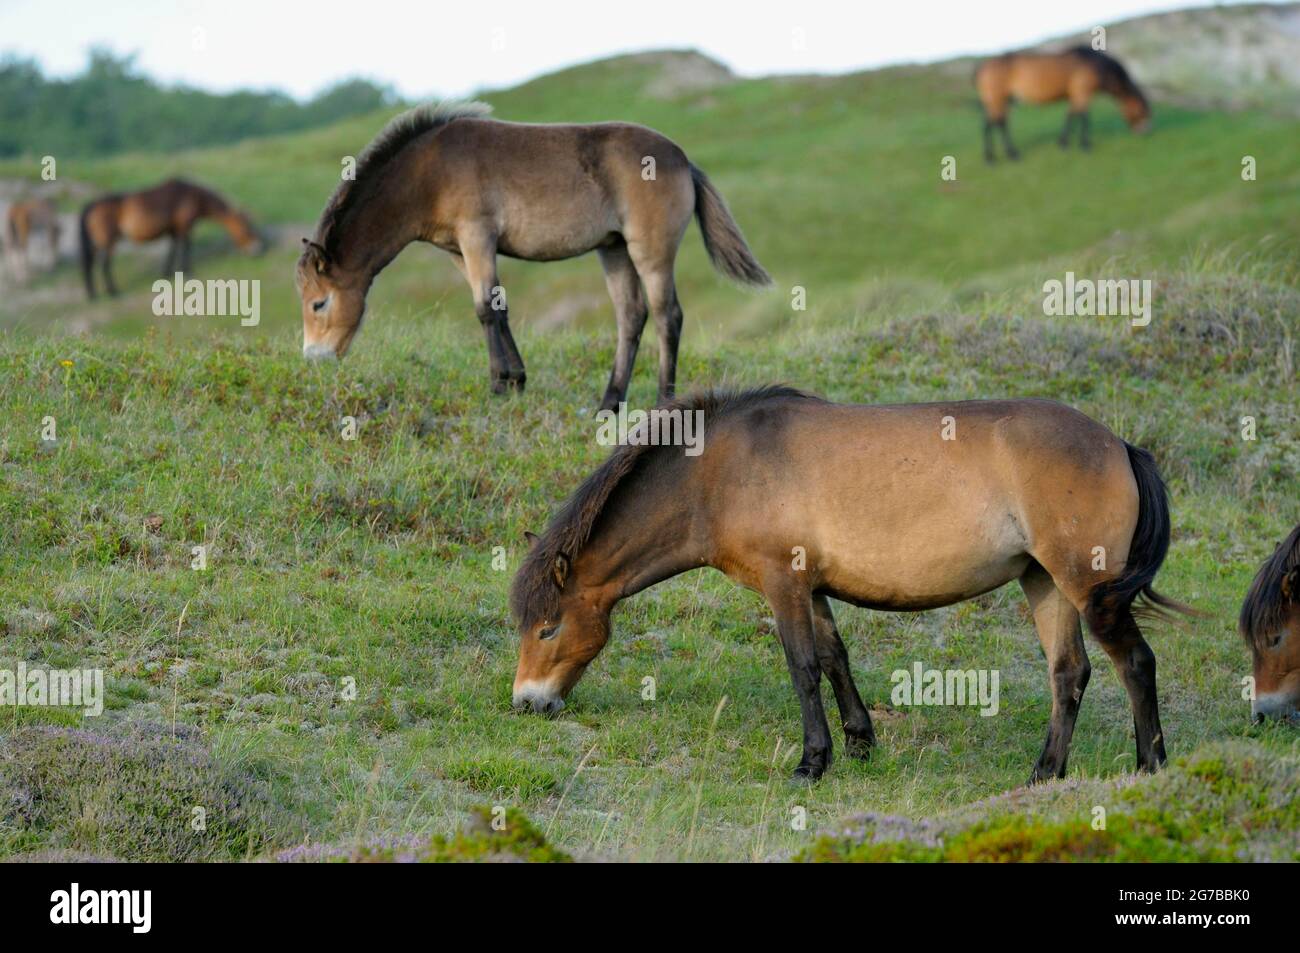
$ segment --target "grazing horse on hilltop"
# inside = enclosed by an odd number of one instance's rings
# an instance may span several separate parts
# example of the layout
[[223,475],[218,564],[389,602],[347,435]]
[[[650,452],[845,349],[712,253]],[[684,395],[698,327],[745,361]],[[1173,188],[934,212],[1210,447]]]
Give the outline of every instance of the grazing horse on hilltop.
[[1259,569],[1242,607],[1239,625],[1240,631],[1252,648],[1255,686],[1252,715],[1257,720],[1272,717],[1296,719],[1300,711],[1300,525],[1298,525]]
[[985,113],[984,154],[987,161],[994,162],[993,129],[1000,128],[1007,157],[1014,160],[1020,156],[1010,139],[1007,125],[1007,107],[1011,97],[1037,105],[1068,99],[1069,109],[1059,143],[1062,148],[1068,147],[1072,125],[1078,124],[1080,148],[1090,149],[1089,107],[1092,98],[1099,90],[1116,97],[1124,117],[1134,131],[1145,132],[1149,125],[1151,111],[1146,97],[1117,60],[1102,52],[1082,46],[1057,53],[1010,53],[984,61],[975,72],[975,82]]
[[28,274],[29,258],[29,243],[34,233],[43,232],[48,243],[51,266],[57,265],[59,240],[61,231],[57,212],[52,202],[41,197],[13,203],[8,209],[6,234],[13,258],[11,263],[17,280],[25,280]]
[[659,396],[672,396],[683,316],[674,283],[674,257],[693,213],[698,218],[709,257],[719,271],[742,284],[765,285],[771,280],[750,251],[718,191],[675,143],[653,130],[633,124],[549,125],[510,123],[485,118],[489,107],[473,103],[425,106],[400,115],[382,131],[357,160],[355,179],[342,182],[326,205],[313,240],[307,240],[295,275],[302,302],[305,356],[312,358],[344,356],[361,325],[368,291],[377,274],[407,245],[420,240],[448,252],[472,291],[476,314],[485,332],[493,391],[524,388],[526,371],[509,327],[506,297],[497,274],[497,255],[533,261],[561,260],[597,251],[618,322],[618,338],[614,364],[601,406],[610,410],[625,398],[639,342],[648,314],[654,314],[659,336]]
[[110,271],[113,249],[120,237],[141,243],[169,235],[171,241],[162,270],[163,277],[170,279],[176,270],[187,274],[191,268],[191,233],[198,220],[212,218],[224,227],[240,250],[257,254],[266,246],[248,216],[211,190],[181,179],[171,179],[158,186],[138,192],[103,196],[92,201],[83,208],[80,219],[80,249],[82,270],[88,296],[92,299],[96,296],[93,274],[94,260],[99,259],[106,288],[110,296],[118,293]]
[[1168,550],[1170,527],[1166,491],[1152,457],[1071,408],[1045,400],[1003,400],[883,406],[837,405],[788,388],[771,387],[737,394],[707,394],[653,410],[670,416],[641,424],[672,434],[672,414],[701,413],[705,438],[698,454],[632,435],[572,495],[529,551],[514,580],[510,601],[521,639],[513,705],[554,713],[610,635],[610,610],[620,600],[687,570],[710,566],[765,597],[773,612],[803,716],[803,755],[795,775],[816,779],[829,765],[832,745],[818,682],[827,674],[838,704],[850,755],[862,756],[876,743],[871,722],[854,682],[828,599],[880,610],[915,611],[950,605],[1018,580],[1027,597],[1049,668],[1053,701],[1047,739],[1031,780],[1064,776],[1072,731],[1090,669],[1081,634],[1080,617],[1110,657],[1132,702],[1139,769],[1154,770],[1166,761],[1158,713],[1155,658],[1134,618],[1133,603],[1140,595],[1154,608],[1185,610],[1150,586]]

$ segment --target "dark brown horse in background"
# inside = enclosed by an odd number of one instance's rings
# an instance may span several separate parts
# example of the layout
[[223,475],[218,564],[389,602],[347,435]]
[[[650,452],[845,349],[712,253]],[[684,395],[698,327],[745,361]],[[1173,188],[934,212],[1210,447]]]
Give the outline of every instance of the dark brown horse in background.
[[107,291],[111,295],[117,294],[111,271],[111,261],[116,242],[122,238],[144,243],[167,235],[171,240],[162,271],[163,277],[170,279],[176,270],[187,274],[191,268],[191,233],[197,222],[205,218],[213,219],[224,227],[241,251],[259,253],[265,247],[249,217],[211,190],[181,179],[171,179],[158,186],[138,192],[103,196],[92,201],[83,208],[80,219],[80,248],[82,269],[88,296],[93,299],[96,293],[93,274],[94,262],[99,261]]
[[493,390],[524,389],[525,369],[509,327],[506,295],[498,280],[497,255],[533,261],[565,260],[595,250],[600,258],[618,324],[617,350],[601,408],[612,408],[625,398],[647,314],[654,314],[659,336],[659,395],[672,396],[683,316],[674,281],[674,258],[693,213],[698,218],[709,257],[719,271],[742,284],[763,285],[771,281],[749,249],[717,190],[675,143],[651,129],[631,124],[543,125],[502,122],[485,118],[488,107],[476,103],[427,106],[410,111],[392,121],[358,158],[355,180],[344,181],[333,195],[299,261],[296,278],[302,301],[305,357],[341,357],[350,347],[364,316],[366,295],[377,274],[410,242],[427,242],[447,252],[472,290],[476,313],[486,336]]
[[782,387],[709,395],[666,405],[665,410],[703,414],[703,452],[691,457],[675,446],[621,446],[569,499],[541,537],[536,537],[514,581],[510,600],[522,640],[512,698],[516,707],[555,712],[610,636],[610,610],[619,601],[677,574],[709,565],[764,596],[772,610],[803,715],[804,747],[796,775],[817,778],[830,762],[831,740],[818,685],[827,674],[838,704],[850,754],[863,755],[876,743],[870,718],[856,688],[828,599],[875,609],[911,612],[954,604],[1018,580],[1027,598],[1049,667],[1053,702],[1046,742],[1031,779],[1063,777],[1071,736],[1090,669],[1081,633],[1080,617],[1112,660],[1132,703],[1139,769],[1154,770],[1166,761],[1156,693],[1156,661],[1131,611],[1139,595],[1154,607],[1183,608],[1154,592],[1151,584],[1167,553],[1170,525],[1166,491],[1151,454],[1125,443],[1100,424],[1061,404],[1036,399],[883,406],[837,405]]
[[1251,715],[1258,720],[1268,717],[1295,719],[1300,711],[1300,525],[1298,525],[1259,569],[1242,607],[1239,628],[1253,651],[1255,689]]
[[1081,46],[1057,53],[1011,53],[984,61],[976,71],[975,82],[985,113],[984,154],[987,161],[994,161],[993,130],[1000,129],[1007,158],[1016,159],[1019,155],[1010,138],[1007,126],[1008,104],[1012,97],[1025,102],[1040,104],[1069,100],[1069,109],[1059,143],[1062,148],[1068,147],[1072,125],[1078,124],[1080,148],[1090,149],[1089,106],[1094,95],[1101,91],[1115,97],[1126,120],[1134,131],[1145,132],[1149,125],[1150,109],[1147,99],[1119,62],[1103,52]]

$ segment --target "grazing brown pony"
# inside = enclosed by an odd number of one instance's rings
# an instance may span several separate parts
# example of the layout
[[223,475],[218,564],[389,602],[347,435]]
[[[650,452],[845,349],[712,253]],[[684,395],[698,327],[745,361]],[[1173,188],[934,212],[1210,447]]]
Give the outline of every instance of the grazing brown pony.
[[447,251],[470,287],[486,339],[493,391],[524,388],[526,371],[509,328],[506,297],[497,277],[497,255],[533,261],[563,260],[596,250],[617,317],[618,339],[613,368],[601,407],[611,409],[624,399],[647,315],[653,313],[659,333],[659,397],[674,393],[677,353],[683,318],[674,283],[674,257],[693,213],[698,218],[710,258],[718,270],[740,283],[763,286],[771,280],[750,251],[717,190],[675,143],[653,130],[632,124],[542,125],[501,122],[485,118],[488,106],[473,103],[424,106],[399,116],[382,131],[357,160],[355,180],[343,180],[325,208],[313,240],[306,240],[296,275],[302,302],[305,357],[340,357],[346,353],[362,322],[367,293],[376,276],[406,245],[420,240]]
[[198,220],[212,218],[223,226],[240,249],[249,253],[259,253],[265,246],[248,216],[228,203],[214,191],[181,179],[171,179],[155,187],[140,192],[107,195],[93,200],[83,208],[80,220],[80,246],[82,270],[88,295],[92,300],[96,294],[93,275],[94,261],[99,260],[108,294],[117,295],[111,271],[113,249],[120,237],[141,243],[169,235],[171,241],[162,269],[162,276],[170,279],[176,270],[187,274],[191,269],[191,233]]
[[1298,525],[1259,569],[1242,607],[1239,624],[1240,630],[1252,649],[1254,665],[1255,695],[1252,705],[1252,716],[1257,720],[1272,717],[1296,719],[1300,712],[1300,525]]
[[35,233],[43,232],[48,243],[51,264],[57,264],[60,229],[57,212],[52,202],[41,197],[12,203],[7,211],[7,235],[13,256],[13,264],[17,279],[24,281],[28,273],[28,254],[30,240]]
[[1147,99],[1119,62],[1106,54],[1081,45],[1059,53],[1011,53],[984,61],[975,72],[975,83],[985,112],[984,154],[987,161],[994,162],[993,130],[1000,129],[1007,158],[1016,159],[1019,155],[1010,138],[1007,126],[1007,106],[1012,97],[1029,103],[1042,104],[1068,99],[1069,109],[1059,143],[1063,149],[1068,147],[1072,125],[1078,123],[1080,148],[1090,149],[1089,107],[1093,96],[1100,91],[1116,97],[1124,117],[1134,131],[1146,132],[1151,112]]
[[1063,776],[1073,727],[1090,670],[1081,633],[1080,616],[1110,657],[1132,701],[1139,769],[1154,770],[1166,761],[1158,713],[1155,659],[1134,618],[1132,606],[1139,594],[1155,607],[1183,609],[1150,588],[1167,551],[1170,529],[1166,492],[1152,457],[1071,408],[1045,400],[1000,400],[884,406],[836,405],[788,388],[770,387],[741,393],[705,395],[666,405],[666,411],[703,411],[703,451],[692,456],[673,446],[621,446],[572,495],[541,537],[535,537],[512,586],[511,603],[521,638],[513,704],[554,713],[610,636],[610,611],[617,602],[671,576],[709,565],[764,596],[772,609],[803,715],[803,755],[795,775],[817,778],[829,764],[832,744],[819,690],[821,674],[827,675],[838,703],[850,755],[862,756],[876,743],[870,718],[856,688],[828,599],[880,610],[917,611],[965,601],[1017,579],[1025,592],[1049,666],[1053,703],[1047,739],[1031,780]]

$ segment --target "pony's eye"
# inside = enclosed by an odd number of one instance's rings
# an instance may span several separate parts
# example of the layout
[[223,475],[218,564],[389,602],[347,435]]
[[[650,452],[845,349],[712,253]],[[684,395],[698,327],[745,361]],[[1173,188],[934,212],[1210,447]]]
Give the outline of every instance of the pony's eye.
[[325,306],[328,300],[329,299],[322,299],[316,302],[312,306],[313,312],[320,312]]
[[538,638],[541,640],[548,640],[552,638],[559,632],[559,625],[553,625],[551,626],[547,626],[541,629],[538,634]]

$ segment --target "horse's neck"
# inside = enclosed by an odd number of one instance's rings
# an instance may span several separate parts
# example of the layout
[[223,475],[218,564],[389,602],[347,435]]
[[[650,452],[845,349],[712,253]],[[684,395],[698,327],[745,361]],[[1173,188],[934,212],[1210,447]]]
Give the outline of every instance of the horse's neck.
[[202,215],[223,221],[230,212],[229,206],[218,196],[214,193],[199,189],[199,208]]
[[339,231],[336,259],[344,269],[363,275],[368,281],[391,262],[404,247],[423,236],[426,224],[424,216],[432,207],[434,188],[427,171],[409,159],[399,156],[374,173],[383,177],[379,184],[360,200],[336,227]]
[[[708,549],[704,542],[690,535],[691,527],[701,525],[694,512],[699,504],[699,493],[691,480],[687,479],[687,465],[683,459],[658,464],[655,474],[637,480],[632,487],[620,488],[606,518],[602,518],[575,566],[576,576],[614,594],[612,601],[627,597],[683,572],[708,564]],[[673,452],[671,447],[661,452]]]

